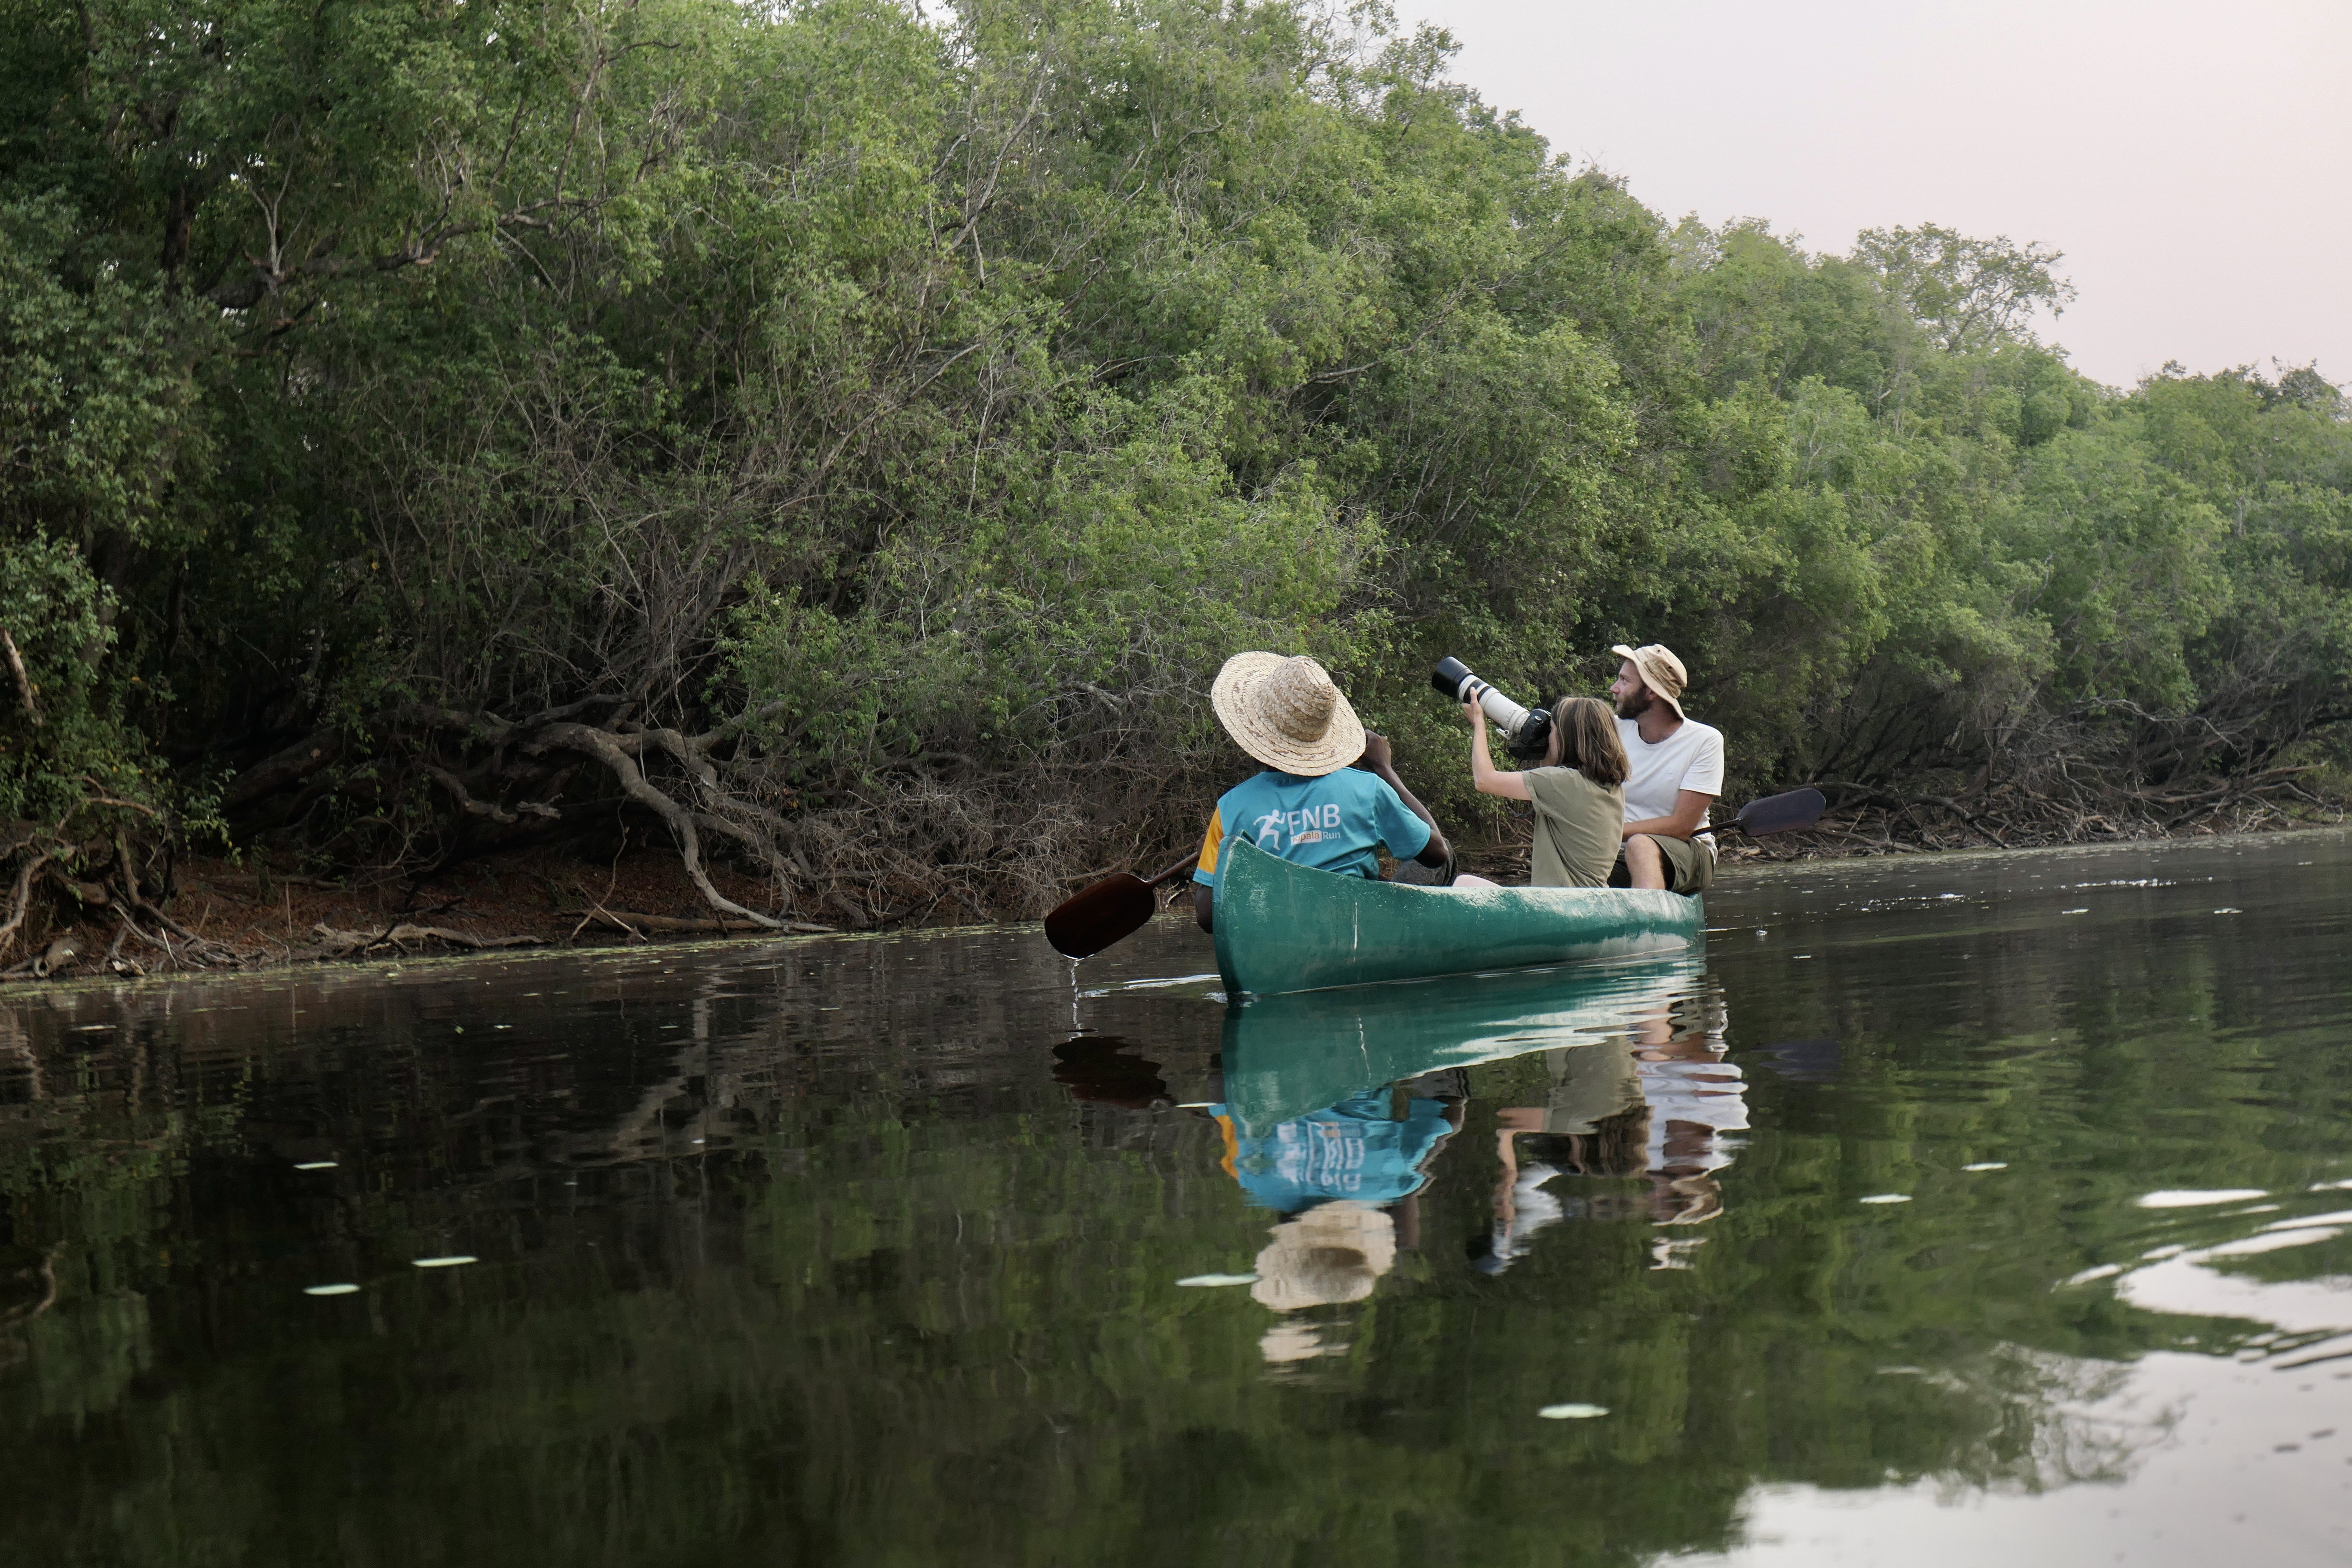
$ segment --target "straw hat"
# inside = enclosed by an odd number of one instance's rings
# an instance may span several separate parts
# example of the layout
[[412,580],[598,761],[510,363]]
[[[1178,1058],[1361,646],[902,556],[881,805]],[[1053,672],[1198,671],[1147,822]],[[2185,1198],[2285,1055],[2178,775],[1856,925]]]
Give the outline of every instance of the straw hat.
[[1273,1227],[1273,1241],[1257,1256],[1252,1296],[1273,1310],[1286,1311],[1363,1300],[1395,1263],[1396,1245],[1393,1219],[1384,1212],[1350,1199],[1323,1205]]
[[1301,776],[1322,776],[1347,765],[1363,754],[1365,729],[1322,666],[1311,658],[1245,651],[1228,659],[1214,681],[1211,694],[1214,711],[1236,742],[1254,758],[1274,769]]
[[1633,664],[1645,685],[1672,707],[1678,717],[1686,717],[1678,700],[1687,685],[1687,674],[1682,661],[1664,645],[1652,644],[1637,648],[1614,644],[1611,651]]

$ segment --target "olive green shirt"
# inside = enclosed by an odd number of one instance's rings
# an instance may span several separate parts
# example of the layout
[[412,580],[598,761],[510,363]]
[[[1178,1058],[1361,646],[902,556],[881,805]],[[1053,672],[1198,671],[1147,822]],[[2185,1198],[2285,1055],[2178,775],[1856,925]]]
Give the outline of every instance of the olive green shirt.
[[1574,768],[1545,766],[1522,773],[1537,812],[1531,862],[1531,886],[1605,887],[1619,855],[1624,817],[1622,787],[1600,785]]

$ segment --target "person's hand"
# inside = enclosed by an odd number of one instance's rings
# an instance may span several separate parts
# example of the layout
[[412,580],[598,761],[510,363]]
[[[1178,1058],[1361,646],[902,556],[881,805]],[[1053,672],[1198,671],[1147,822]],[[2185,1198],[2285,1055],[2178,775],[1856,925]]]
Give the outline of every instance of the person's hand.
[[1368,771],[1379,772],[1390,770],[1392,766],[1392,754],[1389,741],[1378,733],[1366,731],[1364,751],[1354,765]]
[[1462,704],[1465,717],[1475,727],[1483,729],[1485,721],[1484,710],[1477,701],[1474,700]]

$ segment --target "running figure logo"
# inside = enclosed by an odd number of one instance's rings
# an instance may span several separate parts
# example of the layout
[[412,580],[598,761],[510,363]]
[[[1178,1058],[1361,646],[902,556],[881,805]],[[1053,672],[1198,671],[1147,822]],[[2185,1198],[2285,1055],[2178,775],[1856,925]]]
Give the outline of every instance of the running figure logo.
[[1335,802],[1318,806],[1286,812],[1271,812],[1254,819],[1254,845],[1265,849],[1268,838],[1273,840],[1275,853],[1281,853],[1283,832],[1288,831],[1290,847],[1322,842],[1325,828],[1336,829],[1340,824],[1341,807]]

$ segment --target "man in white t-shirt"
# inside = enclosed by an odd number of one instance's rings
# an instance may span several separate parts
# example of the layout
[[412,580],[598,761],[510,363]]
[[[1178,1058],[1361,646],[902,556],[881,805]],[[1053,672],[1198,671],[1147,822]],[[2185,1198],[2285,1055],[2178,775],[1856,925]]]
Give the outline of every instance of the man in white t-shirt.
[[1611,885],[1696,893],[1711,884],[1716,857],[1714,837],[1705,832],[1710,805],[1723,789],[1724,743],[1720,731],[1685,717],[1679,700],[1688,679],[1677,656],[1661,644],[1634,648],[1620,644],[1612,649],[1624,661],[1611,691],[1616,705],[1617,726],[1632,768],[1624,787],[1623,849]]

